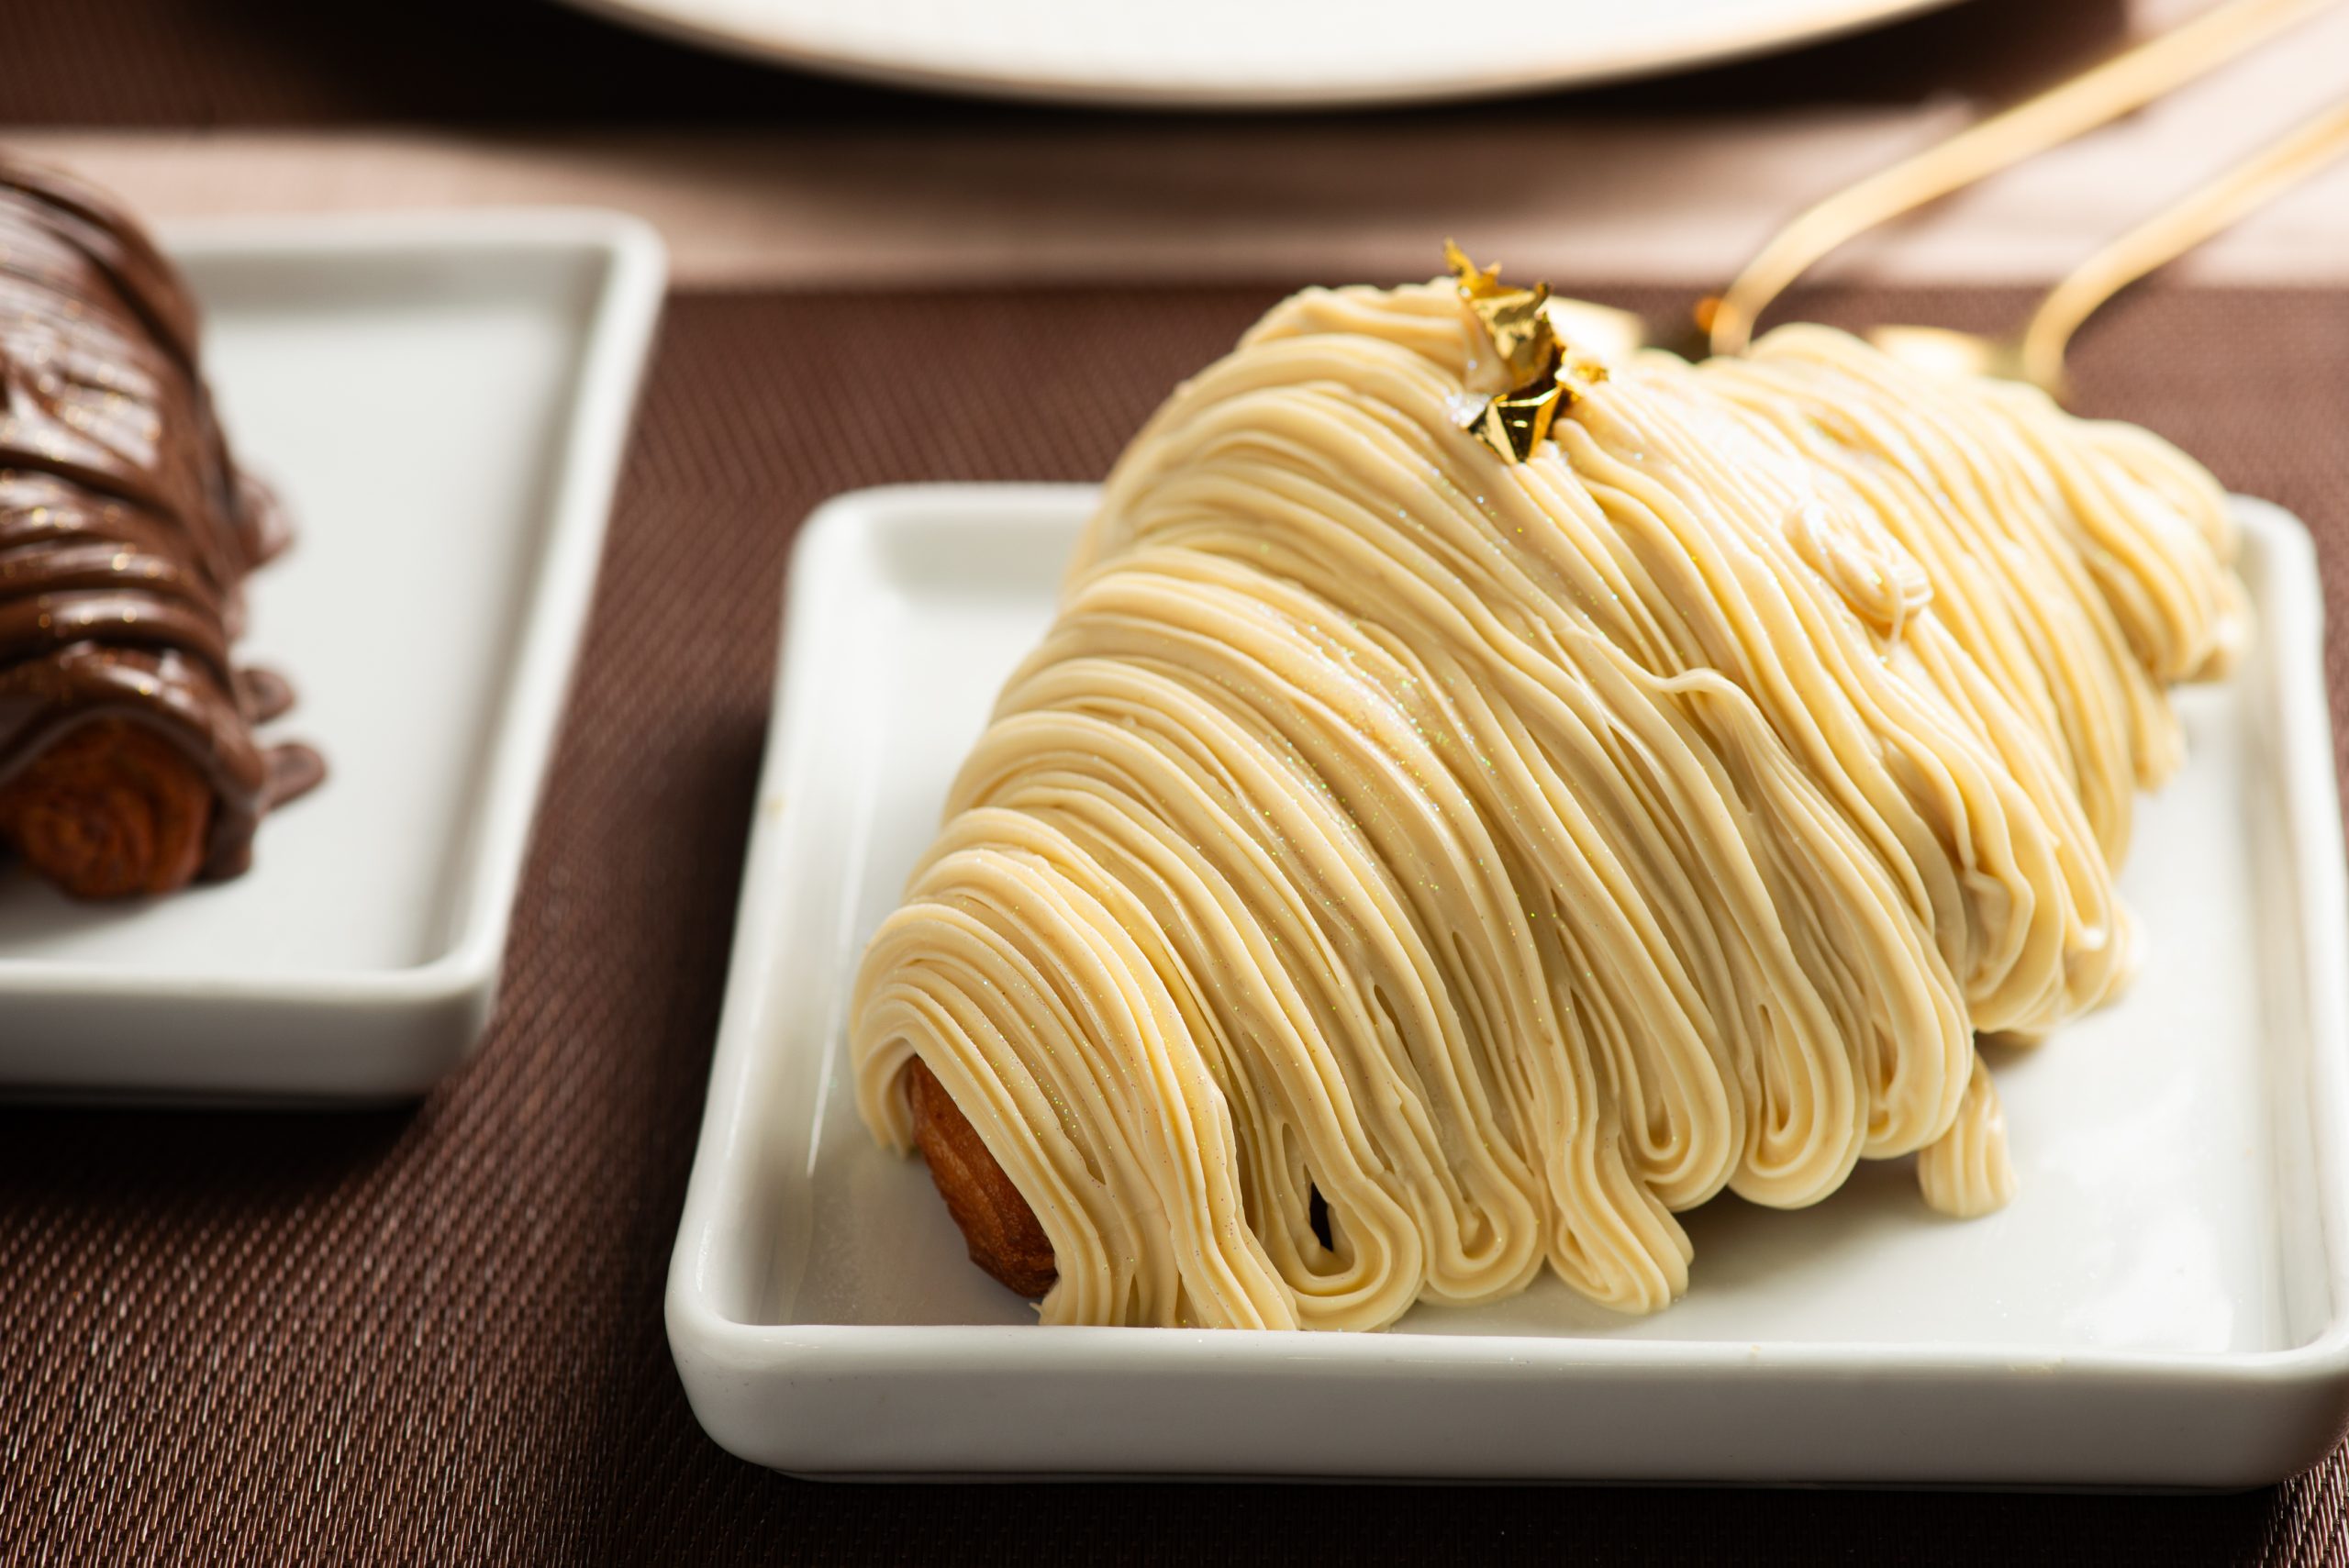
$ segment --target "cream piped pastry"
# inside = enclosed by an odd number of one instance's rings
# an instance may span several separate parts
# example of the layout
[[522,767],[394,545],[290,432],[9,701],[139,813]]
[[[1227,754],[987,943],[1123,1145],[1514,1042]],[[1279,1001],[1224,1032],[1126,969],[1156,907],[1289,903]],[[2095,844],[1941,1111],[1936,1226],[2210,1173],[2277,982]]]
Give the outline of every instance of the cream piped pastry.
[[1461,264],[1455,278],[1399,289],[1308,290],[1275,308],[1230,355],[1176,390],[1120,459],[1076,550],[1055,624],[1010,682],[952,791],[941,833],[863,958],[850,1039],[862,1114],[890,1148],[923,1148],[977,1261],[1063,1323],[1375,1329],[1419,1303],[1489,1303],[1553,1271],[1588,1299],[1631,1313],[1660,1310],[1688,1288],[1693,1250],[1677,1217],[1725,1190],[1778,1208],[1825,1199],[1865,1160],[1913,1154],[1925,1202],[1959,1217],[2000,1207],[2015,1187],[2000,1106],[1977,1040],[2033,1040],[2118,994],[2131,973],[2133,932],[2113,887],[2134,800],[2181,759],[2166,687],[2222,673],[2248,627],[2223,494],[2203,469],[2145,431],[2072,417],[2028,387],[1929,375],[1825,328],[1783,328],[1740,359],[1585,364],[1546,328],[1541,296]]

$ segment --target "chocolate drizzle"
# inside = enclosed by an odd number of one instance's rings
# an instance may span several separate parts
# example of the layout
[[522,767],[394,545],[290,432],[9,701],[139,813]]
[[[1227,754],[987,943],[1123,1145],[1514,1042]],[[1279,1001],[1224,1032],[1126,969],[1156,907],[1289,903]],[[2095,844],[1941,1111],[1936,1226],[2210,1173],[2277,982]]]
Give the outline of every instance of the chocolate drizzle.
[[261,747],[252,729],[291,705],[291,689],[274,674],[235,668],[231,649],[243,619],[242,579],[285,543],[284,517],[273,495],[235,468],[197,366],[197,311],[178,273],[137,224],[104,197],[67,177],[0,159],[0,787],[26,771],[67,735],[105,721],[130,721],[164,738],[209,781],[215,796],[201,875],[232,877],[250,864],[251,838],[262,813],[318,783],[324,764],[306,746]]

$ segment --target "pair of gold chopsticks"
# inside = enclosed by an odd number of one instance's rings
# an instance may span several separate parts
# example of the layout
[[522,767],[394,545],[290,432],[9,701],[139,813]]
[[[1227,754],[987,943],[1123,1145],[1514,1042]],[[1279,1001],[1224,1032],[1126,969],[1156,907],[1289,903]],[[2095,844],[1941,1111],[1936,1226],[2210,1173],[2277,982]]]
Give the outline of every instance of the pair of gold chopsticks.
[[[2091,130],[2175,90],[2332,5],[2336,0],[2230,0],[2189,22],[1832,195],[1799,215],[1763,248],[1720,296],[1699,306],[1698,324],[1714,353],[1738,353],[1749,344],[1759,316],[1795,279],[1835,249],[1873,228]],[[2055,393],[2063,386],[2063,353],[2072,335],[2094,310],[2130,283],[2212,236],[2349,149],[2349,102],[2343,102],[2218,177],[2096,253],[2046,295],[2005,362],[1976,365],[2019,375]]]

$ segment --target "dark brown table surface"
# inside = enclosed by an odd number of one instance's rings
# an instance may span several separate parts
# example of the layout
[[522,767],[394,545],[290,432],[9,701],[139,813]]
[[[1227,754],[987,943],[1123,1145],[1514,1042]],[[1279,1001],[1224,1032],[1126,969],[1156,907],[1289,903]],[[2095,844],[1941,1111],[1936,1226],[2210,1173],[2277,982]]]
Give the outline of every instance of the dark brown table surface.
[[[618,499],[590,635],[518,906],[502,1006],[480,1055],[417,1106],[356,1114],[0,1109],[0,1562],[1237,1561],[2275,1563],[2344,1561],[2349,1482],[2342,1457],[2277,1489],[2219,1496],[1187,1485],[875,1487],[797,1484],[734,1461],[700,1433],[668,1359],[660,1301],[704,1093],[772,674],[773,635],[788,540],[811,506],[840,490],[889,481],[1095,478],[1174,380],[1220,350],[1288,279],[1257,287],[1078,293],[686,295],[672,300]],[[2316,530],[2338,628],[2349,573],[2349,294],[2153,286],[2093,324],[2076,360],[2085,410],[2143,421],[2205,458],[2231,485],[2294,507]],[[0,4],[0,119],[167,124],[223,117],[293,125],[353,114],[349,62],[295,6],[228,0],[6,0]],[[1798,307],[1832,319],[2007,323],[2025,295],[1972,290],[1811,293]],[[380,40],[389,14],[464,16],[536,46],[567,35],[590,52],[621,48],[596,24],[534,7],[422,0],[410,7],[328,7]],[[423,117],[496,112],[471,66],[400,101]],[[674,92],[753,95],[771,79],[680,54]],[[603,113],[592,91],[539,83],[516,89],[534,115]],[[845,114],[893,112],[894,95],[781,79]],[[1661,310],[1686,292],[1563,278],[1563,286]],[[917,344],[943,401],[894,373]],[[2349,695],[2349,632],[2328,642],[2333,690]]]

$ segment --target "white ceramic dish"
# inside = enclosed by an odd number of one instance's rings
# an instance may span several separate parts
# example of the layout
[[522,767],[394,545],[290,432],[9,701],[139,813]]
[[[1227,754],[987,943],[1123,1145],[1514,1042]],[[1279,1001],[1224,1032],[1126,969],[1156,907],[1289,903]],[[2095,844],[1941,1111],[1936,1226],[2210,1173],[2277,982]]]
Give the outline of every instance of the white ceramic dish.
[[617,214],[543,211],[437,217],[272,220],[183,228],[165,237],[207,309],[207,364],[240,459],[281,488],[298,528],[295,548],[251,580],[250,632],[239,656],[287,673],[300,703],[274,731],[315,740],[329,762],[328,784],[262,824],[250,873],[137,906],[74,906],[17,870],[0,873],[0,1089],[46,1093],[386,1098],[419,1092],[468,1052],[488,1018],[529,828],[588,606],[635,390],[663,289],[664,256],[651,230]]
[[839,498],[807,525],[793,566],[779,693],[701,1143],[668,1284],[668,1333],[694,1408],[714,1438],[748,1460],[807,1474],[1166,1473],[2232,1487],[2274,1480],[2322,1456],[2349,1418],[2349,1082],[2343,862],[2311,547],[2298,523],[2267,505],[2242,502],[2248,573],[2264,618],[2257,650],[2233,683],[2181,694],[2193,760],[2146,807],[2124,886],[2148,930],[2151,961],[2129,998],[2001,1071],[2023,1194],[2005,1214],[1966,1224],[1931,1217],[1902,1164],[1872,1164],[1826,1204],[1781,1214],[1723,1200],[1691,1217],[1698,1258],[1690,1296],[1653,1318],[1616,1318],[1549,1282],[1515,1301],[1472,1311],[1419,1308],[1384,1336],[1047,1328],[970,1264],[922,1166],[879,1152],[855,1118],[841,1051],[846,984],[864,936],[887,912],[1005,673],[1039,636],[1089,489],[933,486]]
[[1101,106],[1224,109],[1362,106],[1476,97],[1656,74],[1808,42],[1949,3],[1938,0],[1553,0],[1477,25],[1413,0],[1193,0],[1180,6],[1104,5],[1089,0],[872,0],[852,6],[828,0],[572,0],[582,7],[674,39],[780,64],[926,90]]

